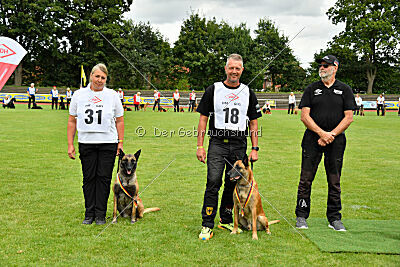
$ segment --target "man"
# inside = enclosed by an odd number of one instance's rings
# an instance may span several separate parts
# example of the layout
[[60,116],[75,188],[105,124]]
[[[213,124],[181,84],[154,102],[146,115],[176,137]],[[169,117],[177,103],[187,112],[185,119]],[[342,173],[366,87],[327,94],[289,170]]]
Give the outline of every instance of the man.
[[68,86],[66,93],[66,96],[67,110],[69,110],[69,104],[71,101],[73,93]]
[[292,116],[294,111],[296,101],[295,96],[293,92],[291,92],[289,96],[289,101],[288,114],[290,114],[290,109],[291,111]]
[[27,90],[28,98],[28,109],[30,109],[31,101],[34,107],[36,105],[35,100],[35,94],[39,91],[34,87],[34,83],[31,83],[30,88],[29,86]]
[[121,88],[119,88],[118,93],[119,98],[121,102],[122,105],[124,101],[124,93]]
[[362,103],[362,99],[357,92],[355,99],[356,105],[356,109],[354,111],[353,115],[359,115],[359,114],[361,107]]
[[154,90],[154,100],[153,113],[157,104],[158,108],[159,113],[161,110],[160,103],[160,99],[161,95],[160,92],[159,92],[156,90]]
[[57,111],[58,107],[58,91],[56,87],[57,86],[53,86],[53,89],[51,90],[52,100],[52,109],[54,108],[54,104]]
[[189,95],[189,107],[188,112],[193,112],[195,106],[196,96],[194,88],[191,93]]
[[134,95],[134,103],[135,111],[139,111],[139,106],[141,101],[140,96],[141,93],[140,92],[136,92],[138,93]]
[[199,238],[203,240],[209,240],[213,235],[214,220],[218,206],[218,193],[221,186],[223,173],[225,168],[224,192],[222,196],[220,210],[220,222],[218,227],[232,231],[233,227],[232,213],[233,203],[233,191],[236,183],[230,181],[227,175],[237,158],[243,158],[246,153],[247,145],[248,125],[249,125],[252,147],[249,157],[250,160],[255,161],[258,159],[258,138],[257,133],[258,127],[257,118],[261,117],[261,113],[255,93],[246,85],[239,82],[240,77],[243,71],[243,61],[241,56],[237,54],[233,54],[228,57],[225,68],[226,78],[224,82],[217,82],[207,88],[201,100],[197,110],[200,114],[198,128],[197,147],[197,151],[196,155],[198,160],[205,163],[206,159],[206,154],[203,144],[207,123],[209,120],[209,129],[208,133],[211,138],[209,142],[207,158],[207,180],[202,211],[202,229],[200,233]]
[[3,97],[3,108],[15,109],[15,106],[13,102],[14,102],[12,97],[7,96],[6,95],[4,99]]
[[377,116],[379,116],[379,110],[381,110],[381,115],[383,116],[385,115],[385,111],[384,107],[385,103],[385,99],[383,95],[381,93],[377,99],[376,104],[377,102]]
[[311,188],[319,163],[324,153],[324,162],[328,185],[327,217],[329,222],[329,227],[337,231],[347,231],[341,220],[341,196],[340,179],[344,152],[346,144],[346,138],[344,132],[353,121],[353,111],[356,105],[354,97],[351,87],[334,78],[338,69],[339,62],[335,56],[329,55],[318,60],[320,81],[310,84],[305,90],[300,103],[299,108],[301,108],[301,120],[307,128],[304,134],[302,142],[302,160],[300,181],[298,187],[296,213],[297,218],[296,227],[302,229],[307,229],[308,227],[306,220],[309,216],[310,210],[310,204]]
[[399,96],[398,109],[398,116],[400,116],[400,98]]
[[173,94],[174,106],[174,112],[179,112],[179,106],[180,94],[177,88],[176,90]]

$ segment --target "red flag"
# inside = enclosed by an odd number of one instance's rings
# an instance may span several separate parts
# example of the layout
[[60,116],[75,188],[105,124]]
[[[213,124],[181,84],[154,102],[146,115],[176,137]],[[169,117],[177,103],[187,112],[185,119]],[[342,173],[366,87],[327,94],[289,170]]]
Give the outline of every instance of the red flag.
[[22,59],[26,55],[27,51],[18,43],[12,39],[2,36],[0,38],[0,91]]

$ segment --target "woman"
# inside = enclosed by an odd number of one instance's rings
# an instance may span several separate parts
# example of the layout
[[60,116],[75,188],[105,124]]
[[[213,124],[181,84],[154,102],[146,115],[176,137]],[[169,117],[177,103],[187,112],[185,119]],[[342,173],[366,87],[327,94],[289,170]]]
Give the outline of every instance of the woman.
[[94,220],[99,225],[107,223],[105,219],[113,169],[116,156],[123,147],[124,129],[123,107],[117,93],[113,90],[105,88],[108,72],[105,64],[98,64],[92,70],[90,76],[90,82],[88,87],[77,90],[72,97],[70,107],[67,131],[68,143],[68,155],[71,159],[75,159],[74,137],[77,129],[78,133],[79,153],[82,167],[83,179],[83,190],[85,201],[85,218],[82,224],[92,224]]

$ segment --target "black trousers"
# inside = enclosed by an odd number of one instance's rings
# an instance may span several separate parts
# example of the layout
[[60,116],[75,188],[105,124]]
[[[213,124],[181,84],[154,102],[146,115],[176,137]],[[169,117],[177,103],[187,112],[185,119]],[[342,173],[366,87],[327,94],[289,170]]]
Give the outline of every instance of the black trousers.
[[195,105],[195,100],[189,100],[189,107],[188,111],[191,112],[189,111],[193,112]]
[[224,188],[221,201],[220,210],[220,218],[222,223],[229,223],[233,222],[232,216],[233,200],[233,193],[236,182],[231,182],[227,174],[232,169],[231,164],[232,166],[237,159],[242,159],[246,153],[247,143],[247,139],[237,140],[218,139],[211,137],[209,144],[207,158],[207,181],[202,210],[202,226],[208,227],[212,229],[214,226],[214,221],[218,207],[218,196],[219,190],[222,184],[222,176],[225,169]]
[[58,97],[52,97],[52,110],[54,105],[55,105],[55,108],[58,109]]
[[35,95],[29,95],[28,102],[28,109],[30,109],[31,103],[31,101],[34,107],[36,103],[35,102]]
[[117,151],[117,143],[107,144],[87,144],[79,143],[79,150],[83,176],[83,192],[85,200],[85,217],[106,217],[107,205],[110,192],[110,186],[112,178],[112,174]]
[[134,109],[135,111],[139,111],[139,104],[134,104]]
[[324,162],[328,185],[328,190],[327,209],[326,214],[329,222],[341,219],[341,195],[340,180],[343,161],[343,157],[346,145],[346,138],[344,134],[338,135],[332,143],[324,147],[319,146],[317,142],[320,136],[306,129],[302,143],[302,160],[300,180],[298,187],[296,211],[295,212],[297,217],[309,218],[310,206],[311,187],[320,162],[323,154],[324,154]]
[[69,104],[71,100],[70,98],[66,98],[67,111],[68,109],[69,111]]
[[153,112],[155,109],[156,105],[158,105],[158,111],[162,110],[161,109],[160,104],[160,99],[156,100],[155,100],[153,108]]
[[174,112],[179,112],[179,100],[175,100],[174,98]]
[[295,107],[294,103],[290,103],[292,104],[289,104],[288,111],[288,115],[290,112],[291,109],[291,114],[293,114],[294,110],[294,105]]
[[353,115],[359,115],[360,109],[361,106],[356,106],[356,108],[353,112]]
[[379,110],[381,110],[381,115],[384,116],[385,115],[384,106],[383,104],[377,104],[377,114],[379,117]]

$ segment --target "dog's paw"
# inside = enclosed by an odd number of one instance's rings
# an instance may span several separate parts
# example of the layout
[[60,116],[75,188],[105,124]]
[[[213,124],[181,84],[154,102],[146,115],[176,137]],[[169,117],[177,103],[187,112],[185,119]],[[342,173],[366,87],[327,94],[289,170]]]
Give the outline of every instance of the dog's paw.
[[131,220],[131,224],[133,224],[137,222],[137,220]]
[[236,233],[238,232],[233,230],[231,233],[231,235],[233,235],[238,234]]
[[112,223],[115,224],[117,223],[117,219],[113,219]]
[[253,241],[254,240],[258,240],[258,238],[257,234],[256,234],[252,236]]

